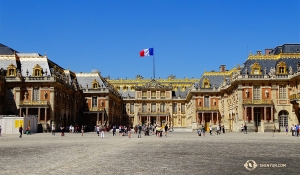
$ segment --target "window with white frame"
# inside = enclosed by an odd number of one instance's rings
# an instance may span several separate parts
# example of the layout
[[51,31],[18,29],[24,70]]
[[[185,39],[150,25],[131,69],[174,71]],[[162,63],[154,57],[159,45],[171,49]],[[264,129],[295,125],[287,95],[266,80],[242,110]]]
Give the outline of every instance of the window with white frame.
[[254,86],[253,89],[253,99],[255,100],[259,100],[260,98],[260,86]]
[[279,87],[279,99],[286,99],[286,87],[282,85],[280,86]]

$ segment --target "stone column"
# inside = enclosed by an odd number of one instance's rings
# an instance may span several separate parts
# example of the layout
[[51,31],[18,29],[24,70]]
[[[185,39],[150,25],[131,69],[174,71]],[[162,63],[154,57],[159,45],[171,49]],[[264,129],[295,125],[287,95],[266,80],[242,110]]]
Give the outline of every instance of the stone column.
[[254,122],[254,107],[251,107],[251,122]]
[[273,117],[273,107],[271,107],[271,122],[274,122]]
[[22,115],[22,108],[20,107],[19,114],[20,118]]
[[244,124],[246,122],[247,118],[247,107],[244,107]]
[[[28,115],[28,108],[26,108],[26,118]],[[39,121],[40,117],[39,119],[38,117],[38,123]]]
[[211,116],[210,125],[212,121],[213,123],[213,112],[212,111]]
[[99,121],[99,111],[97,114],[97,118],[96,125],[98,125]]
[[201,123],[203,126],[204,122],[204,113],[202,111],[202,119]]
[[266,107],[264,107],[264,122],[266,122]]
[[102,113],[102,116],[101,125],[105,124],[104,123],[104,113]]
[[43,108],[45,109],[45,124],[47,130],[47,108]]
[[218,124],[219,123],[219,119],[218,112],[217,113],[217,119],[216,124]]

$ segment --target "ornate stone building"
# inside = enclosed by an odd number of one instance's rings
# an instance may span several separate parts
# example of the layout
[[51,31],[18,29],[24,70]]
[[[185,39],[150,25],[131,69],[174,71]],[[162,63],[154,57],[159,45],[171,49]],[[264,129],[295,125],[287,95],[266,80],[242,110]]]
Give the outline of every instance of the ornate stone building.
[[260,50],[255,54],[250,53],[246,61],[241,65],[228,70],[224,64],[220,66],[218,71],[204,72],[200,79],[178,79],[172,75],[165,79],[144,79],[140,74],[134,79],[117,79],[103,78],[98,70],[90,73],[75,73],[64,69],[44,56],[36,53],[20,53],[4,45],[0,45],[0,114],[12,114],[22,116],[36,115],[44,131],[53,124],[59,125],[82,124],[92,127],[96,125],[128,124],[132,125],[141,124],[159,124],[163,126],[167,124],[188,129],[196,129],[203,126],[207,129],[211,126],[224,125],[228,131],[239,131],[242,124],[246,124],[249,130],[262,132],[271,131],[275,127],[281,131],[286,126],[299,123],[300,75],[300,44],[285,44],[272,49],[266,49],[264,55]]

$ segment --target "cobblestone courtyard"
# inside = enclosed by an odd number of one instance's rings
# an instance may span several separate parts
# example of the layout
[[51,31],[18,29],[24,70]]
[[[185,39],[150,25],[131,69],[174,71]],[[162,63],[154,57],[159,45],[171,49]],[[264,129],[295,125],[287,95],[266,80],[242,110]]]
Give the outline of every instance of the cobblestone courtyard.
[[[274,138],[271,133],[251,133],[247,134],[237,133],[227,133],[219,136],[215,135],[211,136],[199,137],[196,133],[178,132],[170,132],[167,137],[157,138],[154,136],[143,136],[139,139],[136,134],[132,134],[132,138],[117,135],[113,137],[111,133],[105,133],[105,137],[103,140],[94,133],[85,133],[83,137],[79,134],[66,133],[64,137],[61,137],[59,132],[54,136],[49,133],[45,133],[29,135],[24,135],[21,139],[16,135],[2,135],[0,138],[0,174],[79,174],[83,175],[90,174],[178,174],[277,174],[293,174],[299,172],[299,168],[300,152],[299,148],[300,138],[290,136],[286,136],[282,133],[276,133]],[[257,167],[252,171],[247,170],[244,166],[247,160],[253,160],[257,163]],[[263,164],[285,164],[287,167],[261,167]]]

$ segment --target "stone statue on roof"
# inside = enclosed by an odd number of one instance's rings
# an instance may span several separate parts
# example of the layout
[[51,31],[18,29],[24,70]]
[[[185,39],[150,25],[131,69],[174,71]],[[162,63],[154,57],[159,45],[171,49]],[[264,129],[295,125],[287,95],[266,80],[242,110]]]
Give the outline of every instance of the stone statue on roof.
[[246,66],[244,71],[245,75],[248,75],[248,68]]
[[276,74],[275,76],[275,68],[272,68],[271,66],[269,73],[268,74],[271,78],[275,78]]
[[267,75],[267,68],[265,66],[264,71],[264,75]]
[[22,77],[20,70],[17,70],[17,76],[20,80]]
[[289,74],[292,75],[293,73],[292,67],[290,65],[289,67]]

